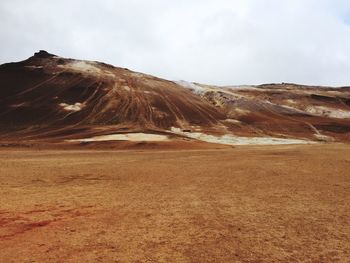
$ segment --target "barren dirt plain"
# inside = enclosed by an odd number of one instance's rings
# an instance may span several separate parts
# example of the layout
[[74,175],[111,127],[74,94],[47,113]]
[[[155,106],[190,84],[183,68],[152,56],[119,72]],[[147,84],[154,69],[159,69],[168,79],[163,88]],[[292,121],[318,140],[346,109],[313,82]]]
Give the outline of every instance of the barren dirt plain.
[[0,262],[321,262],[350,262],[350,146],[345,144],[317,144],[311,145],[268,146],[242,146],[218,149],[176,150],[168,151],[145,149],[128,151],[108,150],[69,150],[5,148],[0,148]]

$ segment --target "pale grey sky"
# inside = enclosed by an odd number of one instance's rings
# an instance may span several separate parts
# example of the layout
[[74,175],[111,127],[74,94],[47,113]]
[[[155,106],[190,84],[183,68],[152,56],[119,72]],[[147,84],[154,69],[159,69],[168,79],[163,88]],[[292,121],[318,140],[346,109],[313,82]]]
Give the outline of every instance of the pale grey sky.
[[254,84],[276,82],[292,82],[308,84],[333,85],[350,85],[350,0],[179,0],[49,0],[0,0],[0,63],[23,60],[41,48],[60,56],[102,61],[115,65],[173,80],[184,80],[223,85],[230,84]]

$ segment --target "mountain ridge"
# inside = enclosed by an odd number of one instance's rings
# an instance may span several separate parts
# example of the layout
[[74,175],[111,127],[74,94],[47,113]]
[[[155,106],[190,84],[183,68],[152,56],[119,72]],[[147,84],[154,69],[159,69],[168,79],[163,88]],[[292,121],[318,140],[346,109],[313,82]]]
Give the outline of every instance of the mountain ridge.
[[0,64],[0,140],[25,140],[30,141],[45,140],[59,142],[111,134],[140,133],[160,133],[172,138],[184,138],[225,144],[225,140],[221,140],[221,136],[228,136],[230,142],[236,137],[260,137],[306,141],[331,141],[348,142],[350,129],[350,87],[341,87],[337,88],[301,85],[290,83],[235,86],[222,87],[182,81],[172,81],[99,62],[63,58],[42,50],[27,59],[19,62]]

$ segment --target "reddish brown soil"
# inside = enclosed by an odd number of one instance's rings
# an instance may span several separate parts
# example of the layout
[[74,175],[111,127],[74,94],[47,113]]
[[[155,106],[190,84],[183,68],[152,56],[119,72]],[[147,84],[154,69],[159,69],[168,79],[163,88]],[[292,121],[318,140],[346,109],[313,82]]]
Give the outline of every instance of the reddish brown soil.
[[239,147],[215,150],[169,151],[145,150],[141,151],[71,150],[1,149],[0,154],[0,262],[350,262],[350,176],[350,145],[326,144],[322,145],[257,147]]

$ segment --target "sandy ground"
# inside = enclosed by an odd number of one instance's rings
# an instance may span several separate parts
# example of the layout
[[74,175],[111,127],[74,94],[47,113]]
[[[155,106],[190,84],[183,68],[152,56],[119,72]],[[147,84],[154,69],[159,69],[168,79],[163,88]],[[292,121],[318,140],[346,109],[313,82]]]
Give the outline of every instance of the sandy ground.
[[350,262],[350,145],[328,144],[328,145],[250,146],[216,150],[176,151],[101,151],[93,150],[77,151],[0,149],[0,262]]
[[168,136],[164,135],[155,134],[139,133],[126,133],[124,134],[113,134],[107,135],[97,136],[90,138],[77,139],[67,140],[69,142],[89,142],[110,141],[127,141],[142,142],[146,142],[151,141],[149,142],[165,141],[169,141]]

